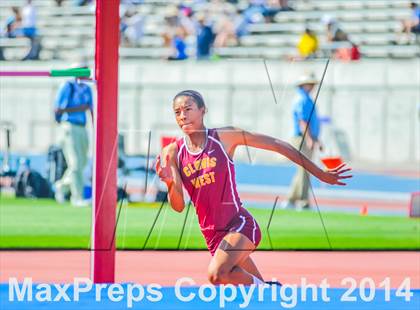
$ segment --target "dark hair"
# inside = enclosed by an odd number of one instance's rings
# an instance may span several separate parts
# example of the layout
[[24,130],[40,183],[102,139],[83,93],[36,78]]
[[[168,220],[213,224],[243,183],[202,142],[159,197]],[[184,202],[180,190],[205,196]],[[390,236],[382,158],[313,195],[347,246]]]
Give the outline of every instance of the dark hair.
[[411,2],[410,5],[411,8],[416,8],[417,7],[417,3],[415,2]]
[[199,92],[192,90],[185,90],[180,92],[173,98],[173,102],[174,101],[179,97],[183,96],[187,96],[193,99],[196,103],[199,109],[205,107],[205,103],[203,98],[201,94]]

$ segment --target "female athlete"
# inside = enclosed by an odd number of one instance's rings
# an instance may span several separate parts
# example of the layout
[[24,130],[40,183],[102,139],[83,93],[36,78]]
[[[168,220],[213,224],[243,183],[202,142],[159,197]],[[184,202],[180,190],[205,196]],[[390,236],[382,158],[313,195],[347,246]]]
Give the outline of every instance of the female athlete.
[[207,129],[203,123],[206,107],[203,97],[197,91],[188,90],[178,93],[173,100],[173,108],[177,123],[185,135],[164,148],[156,161],[156,171],[160,178],[168,186],[168,198],[172,208],[176,211],[182,212],[185,206],[183,194],[183,186],[194,204],[200,227],[212,257],[211,261],[208,267],[208,279],[213,284],[263,284],[263,278],[250,256],[257,247],[261,239],[261,232],[257,223],[250,213],[243,207],[236,188],[234,164],[232,160],[236,147],[243,145],[276,152],[286,157],[295,163],[302,166],[310,173],[325,183],[336,185],[346,185],[341,181],[352,176],[343,174],[351,170],[342,165],[332,170],[324,171],[316,165],[288,143],[272,137],[256,133],[249,132],[235,127],[228,127],[213,129]]

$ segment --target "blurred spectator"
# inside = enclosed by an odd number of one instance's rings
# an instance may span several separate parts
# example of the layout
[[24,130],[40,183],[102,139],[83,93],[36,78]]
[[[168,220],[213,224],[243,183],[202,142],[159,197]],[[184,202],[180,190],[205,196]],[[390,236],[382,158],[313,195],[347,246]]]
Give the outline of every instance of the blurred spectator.
[[273,23],[275,15],[282,10],[282,7],[280,5],[280,1],[278,0],[268,0],[264,6],[263,9],[262,14],[264,17],[266,22],[271,23]]
[[249,1],[249,5],[242,13],[242,14],[247,23],[259,23],[264,22],[264,17],[263,13],[265,12],[266,2],[268,1],[264,0],[251,0]]
[[63,2],[65,1],[63,0],[55,0],[57,6],[60,7],[61,7]]
[[40,40],[37,35],[36,20],[36,10],[32,4],[32,0],[27,0],[25,5],[20,9],[17,7],[12,7],[13,16],[11,16],[7,19],[5,32],[5,36],[11,38],[22,37],[26,37],[30,39],[30,49],[27,55],[22,60],[34,60],[39,59],[39,56],[41,48]]
[[168,47],[172,46],[174,36],[176,31],[184,39],[189,33],[182,23],[180,18],[179,13],[178,7],[174,6],[167,6],[165,14],[165,28],[163,32],[162,31],[162,35],[164,42],[164,46]]
[[332,42],[347,41],[348,39],[348,35],[340,28],[338,23],[336,19],[335,18],[328,15],[326,15],[322,18],[322,22],[326,25],[327,42]]
[[288,0],[279,0],[279,3],[282,11],[293,11],[293,8],[290,7],[289,4]]
[[10,38],[14,38],[20,36],[22,36],[21,25],[22,27],[22,18],[20,10],[18,7],[12,7],[11,10],[13,14],[13,15],[8,17],[6,21],[5,29],[4,33],[6,37]]
[[178,14],[177,16],[178,22],[185,30],[185,36],[187,36],[194,35],[195,31],[195,24],[192,18],[194,13],[191,7],[190,7],[183,5],[179,5],[178,8]]
[[[60,132],[59,139],[59,144],[63,151],[67,166],[65,173],[55,184],[55,197],[57,201],[61,203],[65,201],[66,196],[71,192],[71,203],[78,207],[87,206],[87,202],[83,200],[83,172],[87,163],[88,149],[88,135],[86,127],[86,111],[90,111],[93,121],[93,103],[91,87],[79,79],[70,79],[59,89],[55,103],[55,118],[59,125]],[[88,66],[82,63],[74,67],[82,68]]]
[[127,8],[121,18],[120,24],[121,34],[121,38],[125,44],[134,46],[138,44],[144,33],[144,17],[137,13],[137,11],[133,8]]
[[327,43],[330,43],[327,46],[331,51],[333,55],[333,58],[346,61],[359,60],[361,56],[358,46],[350,41],[348,34],[341,29],[336,19],[328,15],[326,15],[322,18],[322,22],[326,25]]
[[248,7],[243,13],[248,20],[254,22],[252,23],[266,21],[264,22],[270,23],[274,22],[275,15],[282,11],[289,11],[293,9],[288,6],[288,0],[250,0]]
[[359,48],[355,43],[351,42],[352,46],[351,48],[350,59],[351,60],[355,61],[356,60],[360,60],[361,58],[361,54]]
[[271,23],[275,22],[275,18],[276,14],[282,11],[290,11],[294,10],[292,8],[288,6],[288,1],[286,0],[267,0],[264,6],[263,7],[262,15],[264,16],[266,22]]
[[23,34],[24,36],[32,39],[35,38],[37,30],[36,27],[36,11],[33,5],[32,4],[32,0],[27,0],[26,5],[23,6],[22,11],[22,26]]
[[243,36],[248,34],[249,33],[248,28],[249,25],[254,23],[258,21],[255,17],[254,19],[252,14],[244,14],[246,13],[240,11],[240,9],[237,9],[237,17],[235,21],[234,22],[235,26],[235,30],[237,38],[241,38]]
[[219,19],[216,24],[215,29],[216,35],[214,43],[214,46],[217,48],[236,45],[238,44],[238,40],[236,34],[234,21],[236,17],[235,15],[235,11],[231,12],[227,9],[223,11],[223,15]]
[[360,60],[361,56],[360,51],[357,45],[351,42],[350,41],[351,47],[343,47],[337,48],[334,54],[334,59],[346,61],[353,61]]
[[[165,17],[165,28],[162,35],[164,42],[164,46],[171,48],[171,54],[166,58],[169,60],[183,60],[189,57],[186,52],[187,47],[186,40],[187,37],[190,33],[184,25],[189,19],[189,17],[183,16],[180,14],[181,10],[176,6],[170,6],[166,8]],[[184,17],[187,19],[182,19]],[[190,25],[187,27],[191,27]]]
[[242,11],[237,7],[237,13],[238,17],[234,22],[236,30],[236,35],[239,39],[243,36],[248,34],[248,26],[251,24],[267,22],[272,22],[276,13],[282,10],[280,5],[279,5],[277,0],[268,2],[267,0],[250,0],[247,8]]
[[212,27],[208,22],[204,13],[200,12],[201,13],[197,13],[197,18],[196,43],[197,48],[196,49],[196,55],[197,59],[202,60],[210,58],[215,37]]
[[300,38],[297,46],[299,53],[300,56],[305,59],[314,57],[315,56],[319,46],[318,39],[315,32],[312,30],[306,27],[305,31]]
[[39,55],[41,50],[41,45],[39,37],[37,36],[36,19],[36,10],[32,4],[32,0],[27,0],[26,5],[22,9],[22,31],[24,36],[30,39],[31,45],[30,50],[26,56],[21,60],[35,60],[39,59]]
[[181,27],[183,26],[177,26],[175,32],[175,33],[172,39],[172,55],[168,57],[168,60],[184,60],[188,58],[186,51],[187,46],[185,42],[185,30]]
[[411,18],[402,21],[402,33],[405,34],[406,40],[407,42],[411,42],[412,34],[420,35],[420,8],[419,8],[417,3],[413,2],[410,3],[410,8],[412,11]]

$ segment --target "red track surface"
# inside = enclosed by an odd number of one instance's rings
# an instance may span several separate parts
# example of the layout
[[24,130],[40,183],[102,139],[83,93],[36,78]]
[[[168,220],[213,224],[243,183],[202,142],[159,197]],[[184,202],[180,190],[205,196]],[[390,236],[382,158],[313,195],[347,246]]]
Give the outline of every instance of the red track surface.
[[[319,285],[324,277],[332,287],[342,287],[341,280],[347,277],[352,277],[358,281],[365,277],[371,277],[377,285],[387,277],[391,278],[391,286],[396,289],[406,276],[411,278],[411,287],[420,289],[420,252],[271,252],[257,251],[251,255],[266,279],[276,278],[283,283],[292,283],[301,284],[301,277],[306,277],[308,282]],[[116,258],[116,282],[133,282],[142,284],[153,283],[169,286],[173,286],[180,277],[190,277],[198,284],[207,283],[206,272],[210,257],[207,251],[119,251]],[[89,277],[90,252],[86,251],[1,251],[0,256],[0,283],[8,282],[9,277],[16,277],[21,281],[26,277],[32,277],[33,281],[39,283],[71,283],[75,277]]]

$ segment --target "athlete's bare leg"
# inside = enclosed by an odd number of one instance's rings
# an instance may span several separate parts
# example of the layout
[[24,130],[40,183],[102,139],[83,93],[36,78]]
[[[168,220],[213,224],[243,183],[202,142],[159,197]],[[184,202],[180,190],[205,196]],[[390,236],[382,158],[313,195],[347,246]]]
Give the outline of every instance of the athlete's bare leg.
[[253,272],[257,273],[255,276],[261,279],[261,276],[249,256],[255,249],[255,245],[243,234],[236,232],[232,232],[225,236],[216,251],[208,267],[208,275],[209,281],[213,284],[232,284],[236,285],[241,284],[249,285],[254,283]]
[[238,265],[240,267],[249,273],[260,279],[262,281],[264,281],[262,276],[254,262],[250,256],[248,256],[245,260]]

